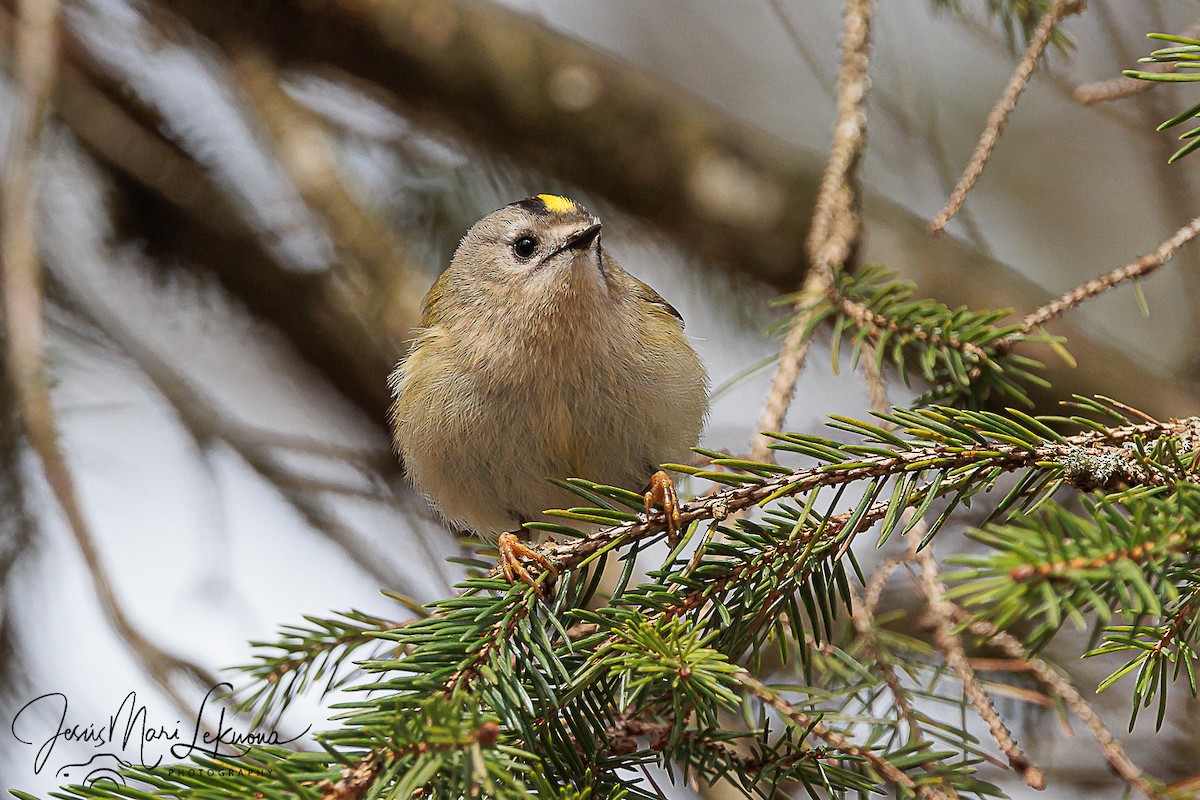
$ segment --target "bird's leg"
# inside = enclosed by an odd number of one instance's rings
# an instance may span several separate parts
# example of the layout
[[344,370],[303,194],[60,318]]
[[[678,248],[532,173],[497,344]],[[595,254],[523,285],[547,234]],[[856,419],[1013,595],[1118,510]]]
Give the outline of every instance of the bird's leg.
[[647,517],[652,513],[655,503],[661,504],[663,508],[667,526],[668,543],[673,547],[678,543],[681,531],[681,513],[678,497],[672,480],[665,471],[659,470],[652,475],[648,489],[644,495],[644,500]]
[[[544,596],[546,588],[552,587],[558,576],[558,570],[549,560],[535,549],[522,542],[516,532],[505,532],[498,537],[499,563],[505,576],[511,584],[519,580],[535,588],[540,595]],[[550,575],[546,584],[539,585],[528,569],[521,562],[522,556],[537,563]]]

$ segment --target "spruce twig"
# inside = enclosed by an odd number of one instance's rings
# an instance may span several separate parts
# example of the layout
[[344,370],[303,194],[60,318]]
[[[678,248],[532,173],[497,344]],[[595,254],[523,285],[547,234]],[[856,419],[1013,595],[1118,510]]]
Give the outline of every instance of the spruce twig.
[[[761,481],[750,482],[683,504],[680,517],[684,526],[696,521],[723,520],[731,513],[751,508],[766,500],[802,494],[817,488],[837,486],[873,478],[901,474],[917,465],[934,464],[943,469],[972,466],[1014,471],[1042,462],[1063,462],[1075,453],[1093,448],[1104,451],[1137,437],[1152,439],[1172,435],[1189,435],[1200,426],[1200,416],[1185,419],[1131,424],[1100,431],[1090,431],[1056,441],[1045,441],[1037,444],[981,443],[979,449],[945,444],[906,448],[889,455],[875,455],[858,458],[843,468],[831,469],[827,466],[792,470]],[[652,517],[606,528],[584,538],[544,546],[539,550],[561,570],[569,570],[593,554],[618,544],[626,545],[666,532],[666,521],[660,513]],[[1163,476],[1143,474],[1135,464],[1122,462],[1129,482],[1162,485]],[[1093,488],[1088,475],[1067,476],[1067,483],[1078,482],[1083,488]],[[964,420],[973,418],[969,412],[957,412],[952,409],[938,409],[938,414],[957,415]],[[685,467],[707,478],[705,473]]]

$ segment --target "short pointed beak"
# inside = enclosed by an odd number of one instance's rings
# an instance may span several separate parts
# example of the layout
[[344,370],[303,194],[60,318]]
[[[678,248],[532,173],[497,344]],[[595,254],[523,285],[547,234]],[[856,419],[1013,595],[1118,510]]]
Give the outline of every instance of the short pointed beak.
[[602,225],[598,222],[588,227],[575,233],[568,238],[561,249],[566,250],[588,250],[597,239],[601,231]]

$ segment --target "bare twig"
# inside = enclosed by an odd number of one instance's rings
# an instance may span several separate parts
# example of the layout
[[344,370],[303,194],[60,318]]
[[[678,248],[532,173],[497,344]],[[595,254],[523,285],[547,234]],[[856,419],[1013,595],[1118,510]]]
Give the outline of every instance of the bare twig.
[[1069,679],[1043,659],[1032,654],[1019,640],[984,620],[974,620],[971,614],[959,606],[951,604],[953,619],[957,624],[968,623],[966,631],[985,640],[1022,664],[1043,684],[1062,699],[1068,708],[1088,726],[1113,770],[1133,788],[1151,800],[1159,800],[1167,795],[1146,778],[1144,772],[1130,760],[1119,740],[1114,737],[1099,715],[1074,687]]
[[806,243],[810,269],[800,293],[796,317],[791,324],[751,450],[751,458],[760,461],[772,460],[768,437],[761,432],[781,430],[809,348],[808,330],[814,312],[807,302],[831,290],[834,270],[850,261],[861,233],[859,167],[866,139],[866,99],[869,86],[868,66],[870,55],[871,22],[875,7],[875,0],[846,0],[842,41],[842,63],[838,86],[837,119],[830,156],[822,178],[812,223]]
[[870,749],[859,747],[836,731],[830,729],[818,719],[790,703],[769,687],[746,672],[733,674],[733,679],[739,682],[748,692],[773,708],[799,728],[824,741],[838,752],[864,761],[884,780],[919,796],[938,800],[949,799],[940,787],[932,784],[918,784],[906,773]]
[[0,261],[2,265],[4,324],[7,368],[16,393],[19,416],[56,500],[62,510],[89,571],[102,609],[111,624],[152,678],[182,712],[195,713],[172,680],[178,674],[210,688],[220,681],[197,665],[161,650],[127,619],[106,572],[90,526],[77,493],[70,468],[61,449],[44,371],[45,328],[41,262],[37,247],[35,165],[46,112],[54,88],[58,50],[59,4],[54,0],[25,0],[19,5],[13,64],[21,99],[13,113],[13,132],[3,185],[4,202],[0,206]]
[[1152,251],[1127,264],[1089,281],[1035,310],[1025,317],[1022,324],[1022,334],[1028,333],[1069,310],[1094,297],[1125,282],[1146,276],[1162,266],[1173,257],[1177,250],[1200,234],[1200,217],[1197,217],[1176,232]]
[[891,410],[891,404],[886,381],[879,364],[875,346],[868,344],[864,344],[861,355],[861,370],[868,392],[868,396],[871,410],[880,413],[885,413]]
[[826,294],[831,284],[828,275],[817,269],[810,269],[800,293],[796,316],[792,322],[780,352],[779,360],[765,404],[758,421],[749,457],[752,461],[773,462],[775,457],[769,447],[771,440],[765,433],[781,431],[796,390],[797,384],[812,341],[811,333],[808,329],[811,324],[813,313],[811,305],[817,297]]
[[[954,629],[953,606],[945,597],[946,588],[940,577],[940,570],[929,546],[914,552],[913,557],[920,568],[918,587],[927,604],[929,613],[934,625],[934,641],[962,685],[964,694],[988,728],[993,738],[1013,769],[1019,772],[1030,787],[1041,790],[1045,785],[1045,776],[1041,769],[1032,763],[1018,746],[981,686],[974,670],[969,663],[961,640]],[[910,534],[915,548],[927,529],[923,524],[918,524]]]
[[[1121,76],[1079,85],[1073,92],[1074,98],[1083,105],[1090,105],[1124,99],[1146,91],[1155,86],[1152,82]],[[1175,70],[1175,64],[1170,64],[1162,72],[1170,72]]]
[[930,229],[935,233],[940,233],[956,213],[979,178],[1012,113],[1021,94],[1025,88],[1053,34],[1054,26],[1068,13],[1074,13],[1082,9],[1084,0],[1055,0],[1039,22],[1031,37],[1025,53],[1005,90],[987,118],[984,130],[973,154],[946,206],[935,218]]
[[[976,42],[989,48],[995,56],[1009,59],[1012,49],[996,31],[980,22],[977,16],[969,14],[955,14],[954,19]],[[1136,116],[1126,112],[1117,106],[1107,105],[1093,106],[1094,112],[1118,125],[1127,132],[1140,137],[1149,137],[1154,132],[1142,126]],[[1048,62],[1041,65],[1039,79],[1044,80],[1045,85],[1065,100],[1075,102],[1074,92],[1078,83]]]
[[[880,601],[884,587],[894,570],[903,564],[906,559],[894,558],[886,561],[877,569],[868,582],[861,600],[854,594],[852,622],[865,653],[866,661],[874,663],[878,669],[896,702],[897,709],[907,726],[909,742],[918,742],[924,739],[923,732],[914,715],[910,694],[902,685],[894,667],[886,655],[879,650],[875,627],[875,611]],[[954,791],[948,787],[949,793]]]

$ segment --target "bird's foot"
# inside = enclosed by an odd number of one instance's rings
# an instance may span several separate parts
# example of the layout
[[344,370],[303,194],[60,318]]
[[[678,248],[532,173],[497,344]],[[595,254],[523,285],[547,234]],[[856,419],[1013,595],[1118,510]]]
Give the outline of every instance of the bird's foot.
[[[522,542],[516,533],[508,532],[500,535],[498,540],[499,564],[505,576],[510,583],[520,581],[534,587],[542,597],[553,586],[558,576],[558,570],[549,560],[535,549]],[[550,575],[545,582],[539,583],[537,579],[540,575],[535,577],[521,561],[522,556],[539,565]]]
[[665,471],[659,470],[651,477],[649,488],[644,495],[645,510],[648,518],[652,513],[656,503],[663,507],[667,528],[668,543],[673,547],[678,543],[682,529],[680,505],[673,481]]

